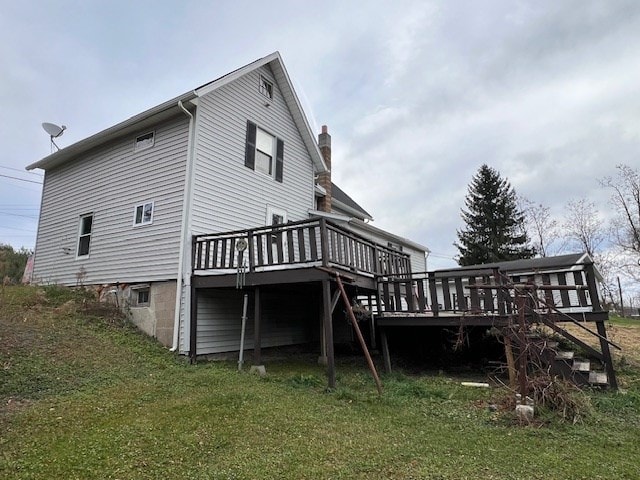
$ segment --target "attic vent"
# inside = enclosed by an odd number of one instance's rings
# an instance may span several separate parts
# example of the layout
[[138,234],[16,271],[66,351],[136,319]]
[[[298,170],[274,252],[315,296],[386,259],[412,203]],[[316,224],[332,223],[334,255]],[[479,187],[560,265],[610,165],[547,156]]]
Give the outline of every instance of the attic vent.
[[136,138],[134,147],[134,151],[138,151],[153,147],[155,138],[155,132],[150,132],[145,134],[141,135]]
[[273,85],[271,82],[261,75],[260,77],[259,90],[261,94],[270,99],[273,99]]

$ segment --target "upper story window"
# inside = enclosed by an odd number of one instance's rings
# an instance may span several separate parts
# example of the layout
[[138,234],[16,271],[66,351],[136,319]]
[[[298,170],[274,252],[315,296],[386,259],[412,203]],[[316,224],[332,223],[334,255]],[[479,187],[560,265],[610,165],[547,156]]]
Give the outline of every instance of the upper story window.
[[402,245],[390,242],[388,242],[387,246],[392,249],[396,250],[400,252],[403,252],[403,247]]
[[134,226],[138,225],[151,224],[153,221],[153,216],[154,204],[151,200],[151,202],[146,202],[142,204],[136,205],[134,209]]
[[273,83],[266,79],[264,76],[260,75],[259,80],[259,90],[261,94],[269,99],[273,99]]
[[275,178],[275,180],[282,183],[283,179],[284,145],[284,141],[272,135],[266,131],[260,128],[253,122],[247,120],[246,146],[245,149],[245,166],[253,170],[259,171]]
[[89,255],[92,230],[93,218],[93,213],[88,214],[80,216],[79,229],[78,242],[77,257],[85,257]]
[[150,132],[145,134],[138,136],[135,141],[134,147],[134,151],[138,151],[153,147],[155,140],[155,132]]
[[255,168],[256,171],[260,171],[269,175],[272,175],[273,169],[273,161],[275,146],[275,137],[271,135],[259,128],[257,128],[256,145]]

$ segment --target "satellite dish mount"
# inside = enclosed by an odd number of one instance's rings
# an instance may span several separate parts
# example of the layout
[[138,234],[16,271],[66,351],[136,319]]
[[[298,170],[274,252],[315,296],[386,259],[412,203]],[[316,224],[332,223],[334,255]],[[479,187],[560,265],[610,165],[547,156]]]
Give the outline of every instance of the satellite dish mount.
[[50,135],[51,147],[51,153],[54,153],[53,147],[55,146],[57,152],[61,148],[55,143],[54,138],[60,137],[67,128],[65,125],[60,126],[50,123],[46,122],[42,124],[43,129]]

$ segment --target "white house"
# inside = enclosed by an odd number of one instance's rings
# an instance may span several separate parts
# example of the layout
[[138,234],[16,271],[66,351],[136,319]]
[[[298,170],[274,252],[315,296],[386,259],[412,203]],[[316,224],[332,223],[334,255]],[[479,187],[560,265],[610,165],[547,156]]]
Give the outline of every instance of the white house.
[[[96,286],[103,297],[116,296],[130,306],[132,317],[138,326],[164,344],[193,355],[238,350],[242,301],[247,290],[254,297],[249,314],[258,317],[258,346],[293,344],[317,339],[323,321],[326,334],[327,312],[322,322],[318,312],[324,304],[331,269],[343,269],[356,277],[351,288],[373,289],[367,279],[379,273],[425,269],[425,247],[372,226],[370,215],[330,181],[331,139],[324,127],[317,143],[278,51],[52,154],[26,167],[45,170],[42,202],[35,253],[33,277],[36,282]],[[253,345],[253,330],[249,329],[248,346]],[[247,253],[237,247],[249,240]],[[232,286],[241,277],[243,289]],[[289,269],[287,278],[275,273]],[[236,232],[221,241],[224,232]],[[214,263],[224,257],[231,263]]]

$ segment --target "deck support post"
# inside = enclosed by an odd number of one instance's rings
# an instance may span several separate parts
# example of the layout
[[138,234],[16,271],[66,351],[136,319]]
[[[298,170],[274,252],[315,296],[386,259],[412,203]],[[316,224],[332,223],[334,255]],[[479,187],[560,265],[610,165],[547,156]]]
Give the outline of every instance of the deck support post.
[[381,327],[380,330],[381,349],[382,349],[383,358],[386,374],[390,374],[392,370],[391,367],[390,353],[389,352],[388,341],[386,329]]
[[328,383],[328,388],[333,389],[336,387],[336,375],[335,368],[334,347],[332,321],[331,294],[330,281],[327,279],[322,280],[323,308],[324,337],[326,344],[327,373]]
[[197,307],[198,303],[197,294],[197,288],[194,286],[194,282],[192,280],[190,290],[190,326],[189,330],[190,334],[189,345],[189,358],[191,364],[195,364],[197,360]]
[[261,333],[260,329],[261,323],[261,315],[262,313],[261,308],[260,287],[255,287],[254,292],[254,337],[253,360],[253,365],[258,366],[262,365],[261,360]]
[[599,340],[607,374],[608,383],[611,389],[618,390],[618,386],[612,357],[609,344],[607,340],[606,332],[606,328],[603,321],[596,321],[596,325],[598,333],[600,336]]

